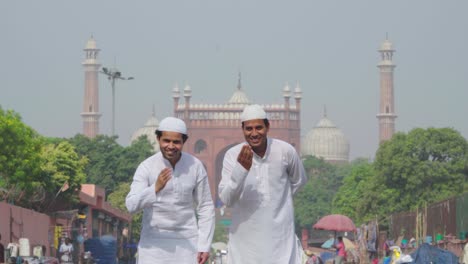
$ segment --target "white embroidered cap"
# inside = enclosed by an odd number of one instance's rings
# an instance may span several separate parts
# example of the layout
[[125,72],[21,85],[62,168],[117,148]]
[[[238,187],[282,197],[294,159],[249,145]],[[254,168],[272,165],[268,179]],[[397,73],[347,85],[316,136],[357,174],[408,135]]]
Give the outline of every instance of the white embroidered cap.
[[157,130],[161,131],[172,132],[176,132],[187,135],[187,130],[186,125],[184,121],[178,118],[172,117],[165,117],[159,124],[159,126]]
[[240,117],[241,121],[242,122],[250,120],[261,119],[266,119],[266,113],[263,108],[259,105],[257,104],[253,104],[255,105],[249,105],[245,107]]

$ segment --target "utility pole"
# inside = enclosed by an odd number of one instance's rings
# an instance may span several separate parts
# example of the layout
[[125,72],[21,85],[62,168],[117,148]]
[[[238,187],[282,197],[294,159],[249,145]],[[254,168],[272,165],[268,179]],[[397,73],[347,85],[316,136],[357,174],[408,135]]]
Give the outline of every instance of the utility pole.
[[114,68],[109,69],[103,66],[102,71],[99,72],[107,76],[109,81],[110,81],[112,90],[112,136],[116,135],[115,134],[115,87],[116,79],[125,80],[132,80],[135,78],[131,77],[122,77],[122,73],[116,69]]

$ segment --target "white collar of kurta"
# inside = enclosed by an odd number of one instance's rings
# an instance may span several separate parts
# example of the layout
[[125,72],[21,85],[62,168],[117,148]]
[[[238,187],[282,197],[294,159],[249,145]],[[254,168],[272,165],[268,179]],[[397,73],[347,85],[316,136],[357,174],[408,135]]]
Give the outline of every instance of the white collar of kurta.
[[[173,169],[172,165],[169,160],[168,160],[162,155],[163,154],[159,152],[161,155],[161,159],[162,157],[163,162],[166,166],[167,167],[172,169],[173,173],[173,175],[175,170],[178,166],[178,164],[180,164],[184,156],[184,152],[181,152],[181,154],[180,158],[176,163]],[[176,176],[178,176],[177,174]]]
[[256,160],[262,162],[266,160],[269,154],[271,147],[270,148],[271,143],[271,140],[268,136],[267,138],[267,147],[265,153],[263,157],[261,157],[254,152],[252,153],[255,155],[253,155]]

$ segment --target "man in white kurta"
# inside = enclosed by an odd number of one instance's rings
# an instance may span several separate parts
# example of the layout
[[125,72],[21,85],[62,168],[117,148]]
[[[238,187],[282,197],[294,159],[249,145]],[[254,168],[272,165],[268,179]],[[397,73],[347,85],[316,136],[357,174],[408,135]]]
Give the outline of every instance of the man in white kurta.
[[294,230],[294,220],[293,195],[307,180],[302,163],[294,147],[283,141],[267,137],[269,123],[262,108],[256,105],[246,107],[241,117],[243,133],[247,143],[237,145],[228,150],[223,161],[222,179],[219,185],[220,200],[227,206],[232,208],[232,223],[230,229],[228,248],[228,264],[256,264],[260,263],[277,264],[300,264],[303,252]]
[[[208,257],[214,230],[214,208],[206,172],[202,163],[196,158],[182,151],[183,144],[187,138],[185,124],[182,120],[174,118],[167,118],[161,121],[157,133],[161,151],[148,158],[139,165],[135,173],[129,194],[126,199],[126,205],[130,213],[135,213],[143,209],[142,229],[138,249],[138,264],[165,264],[169,263],[194,264],[204,263]],[[177,133],[184,135],[184,138],[178,137]]]

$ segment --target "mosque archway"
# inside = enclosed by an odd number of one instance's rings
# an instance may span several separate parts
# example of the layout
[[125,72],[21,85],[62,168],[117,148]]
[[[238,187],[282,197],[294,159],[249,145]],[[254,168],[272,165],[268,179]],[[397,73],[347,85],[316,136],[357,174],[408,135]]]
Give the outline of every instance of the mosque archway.
[[207,146],[207,143],[203,140],[202,139],[198,140],[195,144],[194,148],[194,152],[195,154],[199,154],[206,150]]

